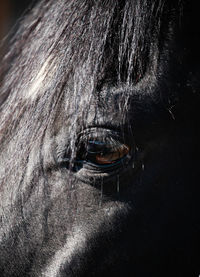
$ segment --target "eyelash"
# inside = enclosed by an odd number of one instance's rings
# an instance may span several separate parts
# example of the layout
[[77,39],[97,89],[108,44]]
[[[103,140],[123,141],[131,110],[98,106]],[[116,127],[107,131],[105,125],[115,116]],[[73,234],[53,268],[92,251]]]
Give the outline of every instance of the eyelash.
[[94,138],[90,138],[90,136],[88,140],[87,140],[79,146],[78,153],[77,161],[80,163],[81,162],[86,162],[98,167],[111,167],[116,165],[123,161],[125,157],[129,154],[131,148],[127,145],[122,143],[118,140],[113,138],[114,137]]
[[124,142],[125,138],[120,136],[118,132],[112,130],[100,128],[91,128],[86,130],[79,134],[76,145],[76,151],[72,153],[70,147],[64,150],[57,151],[57,165],[61,168],[66,168],[76,173],[76,177],[80,179],[85,182],[93,183],[99,182],[96,180],[102,180],[102,177],[109,178],[124,171],[135,157],[135,151],[131,144]]

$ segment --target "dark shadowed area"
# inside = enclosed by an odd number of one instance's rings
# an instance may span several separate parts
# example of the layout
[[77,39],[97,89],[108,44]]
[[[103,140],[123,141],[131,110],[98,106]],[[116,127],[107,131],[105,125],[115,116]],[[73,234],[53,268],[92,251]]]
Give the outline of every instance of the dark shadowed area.
[[90,277],[94,276],[139,277],[198,277],[200,273],[199,253],[200,243],[199,159],[200,71],[200,36],[198,3],[194,1],[136,0],[42,0],[36,2],[24,15],[3,45],[5,53],[2,58],[0,72],[0,277]]
[[33,2],[34,1],[28,0],[23,0],[19,1],[15,0],[1,0],[0,7],[0,38],[3,38],[16,22],[23,14],[29,7]]

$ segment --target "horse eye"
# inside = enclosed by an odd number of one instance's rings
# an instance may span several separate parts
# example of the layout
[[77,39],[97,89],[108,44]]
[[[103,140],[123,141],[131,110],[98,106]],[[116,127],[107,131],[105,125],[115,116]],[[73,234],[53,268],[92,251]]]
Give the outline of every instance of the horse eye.
[[95,141],[89,141],[86,149],[85,156],[85,160],[89,162],[91,162],[98,165],[111,165],[116,163],[120,161],[127,156],[130,151],[130,147],[124,144],[118,142],[112,143],[114,144]]
[[96,155],[96,163],[99,164],[111,164],[116,162],[120,160],[126,156],[129,152],[130,149],[129,148],[127,145],[122,145],[117,149],[109,153],[105,153],[103,152],[99,154]]

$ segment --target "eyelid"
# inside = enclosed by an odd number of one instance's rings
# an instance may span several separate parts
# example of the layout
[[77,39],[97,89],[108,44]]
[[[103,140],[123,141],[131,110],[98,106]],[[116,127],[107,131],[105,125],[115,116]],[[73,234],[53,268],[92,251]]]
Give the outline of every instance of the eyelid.
[[129,152],[130,152],[130,148],[129,146],[118,141],[114,139],[109,140],[111,141],[104,142],[96,140],[89,140],[87,145],[85,149],[85,160],[92,163],[99,165],[112,165],[126,157]]
[[98,148],[101,152],[103,148],[106,149],[110,149],[114,150],[119,148],[122,144],[123,145],[121,142],[114,140],[108,140],[104,142],[99,140],[89,140],[87,145],[91,147],[97,148],[95,149],[98,150]]
[[[130,142],[130,136],[120,130],[107,129],[103,127],[92,127],[82,131],[82,132],[78,134],[78,138],[76,144],[77,149],[75,163],[75,167],[78,172],[87,172],[84,174],[94,174],[93,177],[101,173],[109,174],[109,175],[117,171],[120,171],[122,166],[126,168],[130,161],[133,157],[132,155],[134,151],[133,138]],[[102,157],[106,157],[104,161]]]

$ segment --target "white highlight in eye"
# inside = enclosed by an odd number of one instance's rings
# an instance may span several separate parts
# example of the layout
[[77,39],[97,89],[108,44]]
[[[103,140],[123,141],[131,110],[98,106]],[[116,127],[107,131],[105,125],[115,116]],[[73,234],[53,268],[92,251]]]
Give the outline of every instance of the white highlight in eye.
[[32,98],[32,100],[36,97],[41,87],[45,88],[48,84],[47,79],[45,83],[45,80],[48,76],[48,81],[50,76],[54,76],[53,75],[55,71],[55,67],[53,63],[51,61],[51,56],[49,56],[42,66],[35,78],[30,82],[30,87],[27,88],[25,93],[25,97],[28,98]]

